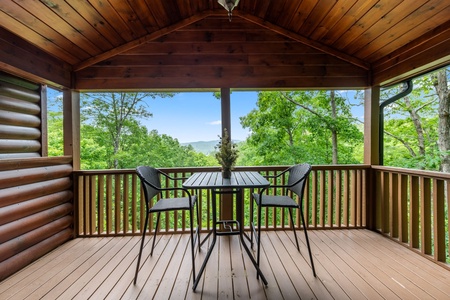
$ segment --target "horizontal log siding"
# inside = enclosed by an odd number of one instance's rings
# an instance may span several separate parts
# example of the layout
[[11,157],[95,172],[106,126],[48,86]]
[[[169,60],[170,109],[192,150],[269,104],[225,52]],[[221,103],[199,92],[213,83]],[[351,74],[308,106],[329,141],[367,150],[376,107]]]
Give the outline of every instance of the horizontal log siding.
[[450,174],[438,172],[420,171],[389,167],[373,166],[376,183],[377,196],[376,203],[376,227],[380,232],[432,260],[446,264],[450,262],[449,232]]
[[[76,220],[76,236],[101,236],[134,235],[140,234],[145,216],[141,207],[145,206],[140,184],[134,170],[101,170],[97,171],[75,171],[75,177],[77,197]],[[305,191],[304,211],[310,228],[361,228],[366,226],[366,216],[365,189],[367,177],[368,167],[363,165],[353,166],[314,166]],[[167,212],[163,217],[160,230],[164,232],[188,232],[189,228],[188,214],[184,213],[172,214]],[[287,212],[274,209],[267,209],[264,230],[282,230],[290,226]],[[212,224],[209,218],[211,212],[209,201],[210,191],[206,190],[193,191],[198,195],[202,213],[202,230],[206,231],[211,228]],[[163,170],[175,177],[187,177],[194,172],[207,171],[218,171],[218,168],[173,168]],[[279,166],[277,167],[238,167],[237,170],[251,170],[258,171],[265,175],[271,175],[278,174],[287,167]],[[245,226],[249,226],[249,216],[253,203],[249,201],[250,195],[255,190],[247,189],[244,196],[245,202]],[[300,227],[300,215],[295,213],[296,226]],[[281,190],[271,190],[267,193],[276,194],[285,193]],[[153,231],[153,221],[151,218],[150,231]],[[281,182],[285,182],[288,178],[283,178]],[[164,197],[173,196],[165,193]]]
[[40,85],[34,84],[2,74],[0,74],[0,159],[24,157],[36,157],[40,155],[42,149],[41,140],[41,109],[40,102],[41,96]]
[[40,157],[42,158],[0,159],[0,281],[73,237],[73,194],[71,157],[54,157],[50,158]]

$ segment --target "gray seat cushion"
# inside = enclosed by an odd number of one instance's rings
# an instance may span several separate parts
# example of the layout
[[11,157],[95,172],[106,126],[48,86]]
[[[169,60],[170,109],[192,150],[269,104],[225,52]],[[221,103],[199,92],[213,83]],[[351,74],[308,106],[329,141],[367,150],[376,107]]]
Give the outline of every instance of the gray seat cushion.
[[[299,207],[297,203],[290,197],[286,196],[279,196],[261,195],[257,193],[253,193],[253,196],[258,205],[260,205],[263,207],[267,206],[272,207],[280,207],[297,208]],[[262,201],[260,201],[260,196],[262,196]]]
[[[189,210],[191,207],[188,197],[181,197],[179,198],[170,198],[160,199],[155,205],[150,208],[149,212],[159,212],[173,210]],[[192,207],[195,203],[197,198],[196,195],[192,195],[194,196],[191,196],[192,200]]]

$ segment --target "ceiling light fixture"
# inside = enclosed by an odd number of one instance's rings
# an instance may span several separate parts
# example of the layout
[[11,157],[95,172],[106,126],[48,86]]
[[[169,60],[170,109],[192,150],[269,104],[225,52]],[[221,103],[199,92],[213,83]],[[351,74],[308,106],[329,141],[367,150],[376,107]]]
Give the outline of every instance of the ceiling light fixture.
[[222,5],[228,12],[229,20],[231,22],[232,15],[232,11],[238,4],[240,0],[218,0],[218,3]]

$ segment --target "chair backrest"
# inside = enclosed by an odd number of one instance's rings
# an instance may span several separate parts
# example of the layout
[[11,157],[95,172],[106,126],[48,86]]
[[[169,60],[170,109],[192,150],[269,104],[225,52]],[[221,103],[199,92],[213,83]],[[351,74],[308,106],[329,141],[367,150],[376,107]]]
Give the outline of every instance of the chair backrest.
[[288,185],[290,186],[289,189],[299,196],[301,200],[303,197],[304,189],[308,178],[312,168],[310,164],[299,164],[292,166],[289,170]]
[[152,167],[146,166],[139,166],[136,168],[136,172],[141,181],[144,192],[147,208],[149,208],[149,201],[155,196],[160,193],[161,186],[160,177],[160,171]]

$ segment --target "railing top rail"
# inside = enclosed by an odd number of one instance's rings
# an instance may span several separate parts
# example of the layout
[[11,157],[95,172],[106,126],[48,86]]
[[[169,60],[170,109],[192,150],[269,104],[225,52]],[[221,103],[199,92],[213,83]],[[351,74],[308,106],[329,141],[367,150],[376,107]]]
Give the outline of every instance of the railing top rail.
[[[216,166],[211,167],[187,167],[165,168],[158,168],[167,173],[179,173],[202,172],[215,172],[220,170],[220,167]],[[102,169],[100,170],[74,170],[74,174],[80,175],[99,174],[115,174],[119,173],[124,174],[128,174],[135,173],[135,169]],[[366,169],[370,169],[370,165],[357,164],[359,165],[318,165],[312,166],[312,170],[345,170]],[[279,171],[284,170],[290,166],[284,165],[278,165],[276,166],[239,166],[235,167],[235,171],[256,171],[260,172],[273,171]]]
[[406,175],[415,175],[423,177],[441,179],[450,179],[450,174],[436,171],[432,171],[418,170],[403,168],[384,166],[378,166],[374,165],[371,167],[373,170],[380,171],[384,171],[403,174]]

